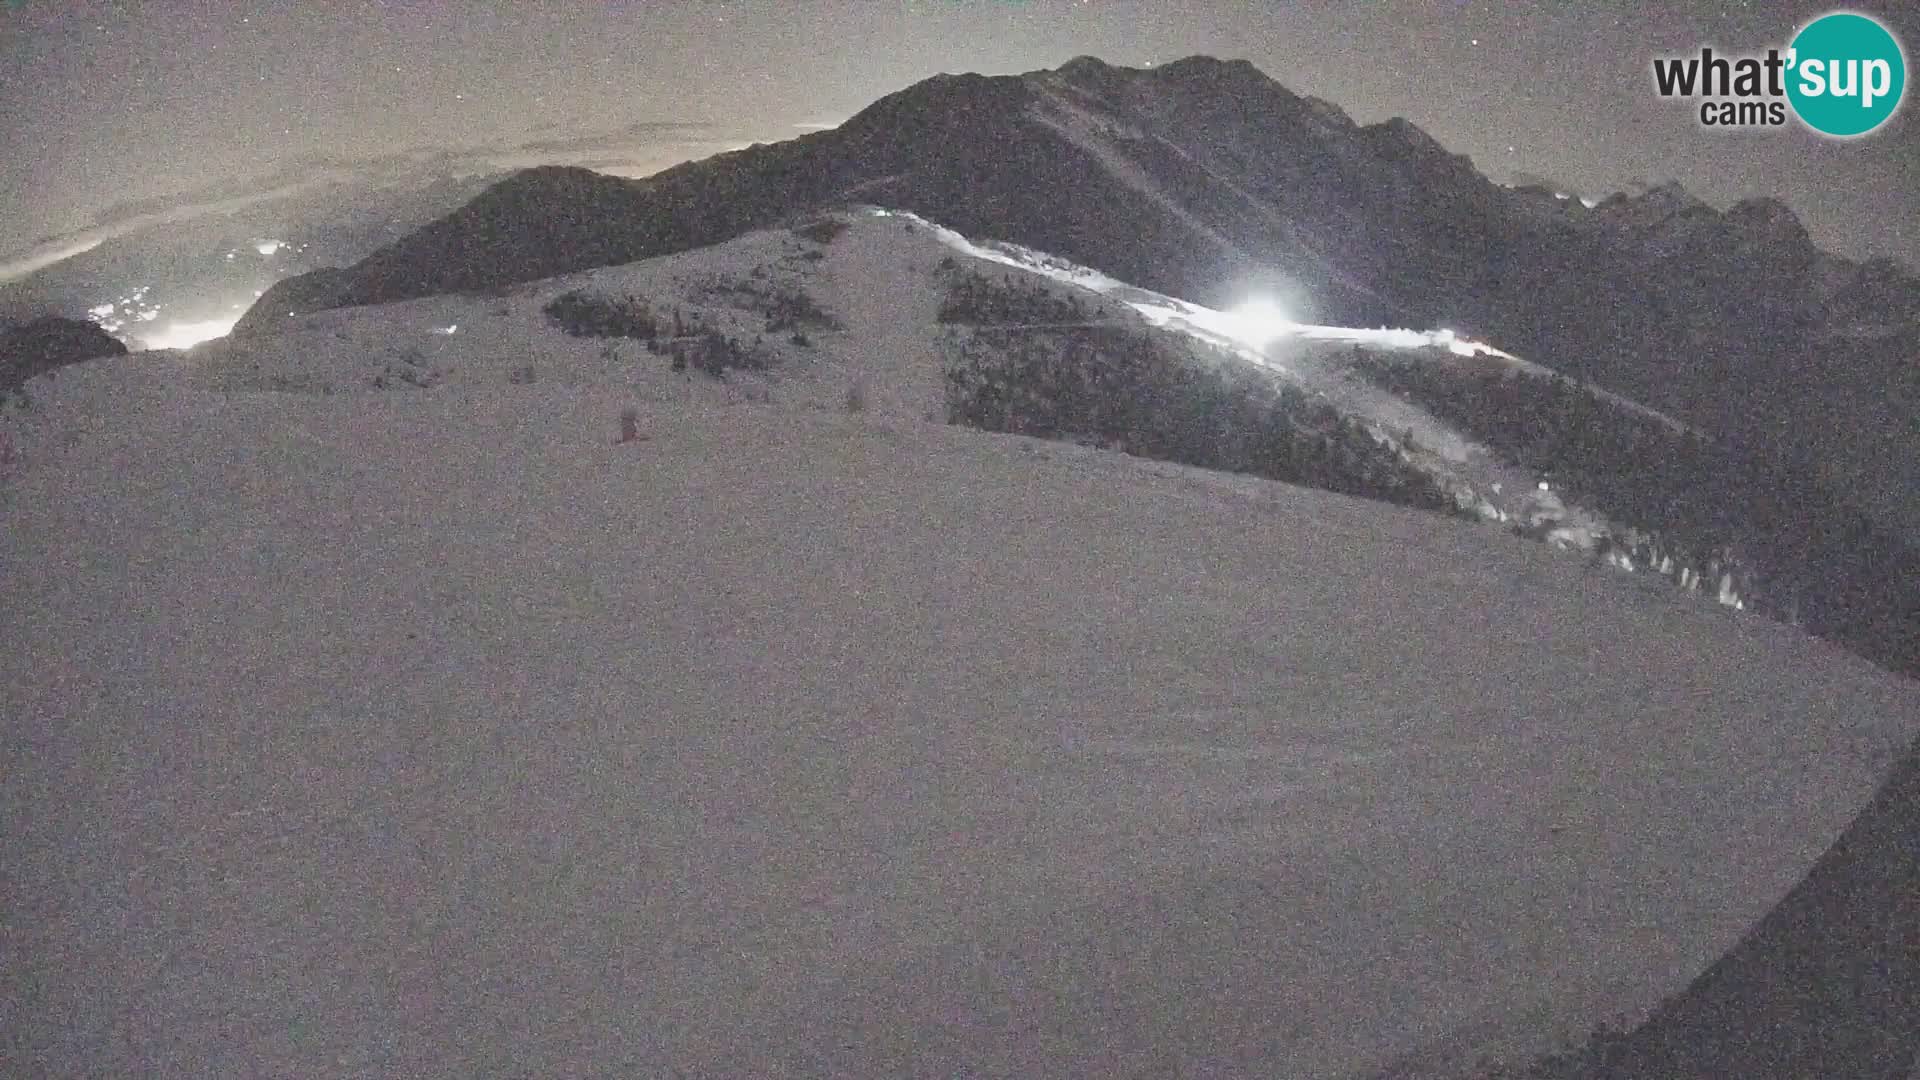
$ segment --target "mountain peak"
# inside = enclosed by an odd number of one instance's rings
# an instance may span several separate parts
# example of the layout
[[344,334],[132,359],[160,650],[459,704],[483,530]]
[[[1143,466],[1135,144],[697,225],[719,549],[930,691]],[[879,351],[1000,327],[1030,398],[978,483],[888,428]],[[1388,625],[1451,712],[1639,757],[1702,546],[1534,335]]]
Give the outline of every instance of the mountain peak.
[[1193,54],[1164,64],[1139,67],[1118,66],[1092,55],[1076,56],[1046,74],[1055,75],[1071,82],[1101,84],[1128,76],[1142,76],[1208,86],[1237,83],[1242,84],[1255,83],[1271,86],[1279,85],[1250,61],[1243,59],[1223,59],[1203,54]]
[[1111,74],[1115,69],[1100,58],[1090,55],[1080,55],[1071,59],[1057,69],[1057,73],[1068,78],[1078,78],[1088,76],[1103,76]]
[[1666,224],[1680,218],[1694,224],[1717,216],[1711,207],[1688,192],[1679,182],[1670,180],[1643,189],[1636,194],[1616,193],[1599,203],[1596,209],[1611,221],[1628,228],[1649,228]]
[[1696,198],[1677,180],[1668,180],[1646,190],[1634,200],[1644,205],[1680,210],[1697,204],[1701,201]]
[[1039,73],[1064,83],[1077,90],[1103,96],[1113,93],[1130,80],[1145,74],[1140,70],[1114,66],[1095,56],[1084,55],[1075,57],[1054,71]]
[[1309,112],[1330,127],[1340,130],[1350,130],[1357,127],[1356,123],[1341,107],[1327,100],[1312,96],[1305,96],[1302,100],[1307,104]]
[[1191,106],[1203,109],[1230,108],[1244,117],[1261,117],[1286,124],[1305,116],[1316,116],[1317,122],[1333,129],[1352,128],[1352,122],[1337,110],[1314,109],[1300,96],[1244,58],[1228,60],[1195,54],[1138,73],[1153,89],[1181,97]]
[[1202,54],[1193,54],[1152,69],[1153,73],[1164,78],[1219,80],[1243,80],[1249,77],[1265,82],[1272,81],[1251,62],[1244,59],[1225,60]]
[[1406,118],[1395,116],[1385,121],[1380,127],[1386,132],[1424,154],[1434,156],[1451,156],[1447,150],[1426,131]]
[[1809,243],[1809,239],[1803,224],[1785,203],[1770,197],[1755,197],[1741,200],[1728,209],[1725,215],[1725,222],[1742,230],[1761,234],[1770,240],[1799,244]]
[[855,138],[885,137],[904,131],[922,131],[934,127],[950,127],[967,122],[970,117],[1017,114],[1031,93],[1022,77],[987,76],[976,73],[941,73],[880,98],[842,124],[838,130]]

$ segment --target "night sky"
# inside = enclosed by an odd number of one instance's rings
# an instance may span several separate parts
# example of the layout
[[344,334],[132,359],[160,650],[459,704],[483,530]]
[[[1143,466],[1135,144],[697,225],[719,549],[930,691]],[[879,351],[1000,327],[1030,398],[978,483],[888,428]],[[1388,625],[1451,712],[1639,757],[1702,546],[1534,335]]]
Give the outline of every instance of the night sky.
[[[1920,268],[1920,125],[1911,100],[1886,128],[1850,143],[1825,140],[1798,125],[1745,133],[1702,130],[1689,103],[1657,98],[1649,68],[1654,54],[1778,47],[1828,4],[1699,4],[1686,13],[1643,13],[1641,3],[1474,3],[1415,0],[1293,4],[948,0],[458,3],[454,2],[88,3],[71,0],[5,0],[0,15],[0,262],[114,213],[298,178],[303,171],[410,150],[497,150],[638,126],[624,138],[650,167],[837,122],[881,96],[939,71],[1023,72],[1089,53],[1128,67],[1199,53],[1249,60],[1293,90],[1330,99],[1364,122],[1405,115],[1499,181],[1530,173],[1590,195],[1673,178],[1717,206],[1756,193],[1785,198],[1823,246],[1849,256],[1888,255]],[[1879,16],[1917,53],[1920,10],[1891,2],[1851,7]]]

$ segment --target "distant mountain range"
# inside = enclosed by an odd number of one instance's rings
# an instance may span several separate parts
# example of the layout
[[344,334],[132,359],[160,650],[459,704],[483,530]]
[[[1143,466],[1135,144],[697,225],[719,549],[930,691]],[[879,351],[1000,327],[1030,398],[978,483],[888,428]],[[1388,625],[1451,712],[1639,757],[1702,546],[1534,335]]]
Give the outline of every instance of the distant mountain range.
[[1292,93],[1247,62],[1194,57],[1151,69],[1116,68],[1091,57],[1021,76],[940,75],[882,99],[836,129],[686,164],[638,181],[569,168],[529,169],[346,269],[293,278],[270,290],[241,323],[243,332],[298,312],[499,286],[711,244],[817,207],[857,202],[907,209],[964,232],[1044,249],[1144,287],[1218,306],[1256,291],[1274,291],[1303,318],[1344,325],[1452,326],[1531,360],[1590,378],[1729,438],[1785,450],[1841,481],[1882,520],[1920,530],[1920,282],[1891,261],[1853,262],[1818,251],[1787,206],[1761,198],[1718,212],[1673,184],[1589,206],[1542,188],[1503,188],[1404,119],[1360,126],[1330,103]]

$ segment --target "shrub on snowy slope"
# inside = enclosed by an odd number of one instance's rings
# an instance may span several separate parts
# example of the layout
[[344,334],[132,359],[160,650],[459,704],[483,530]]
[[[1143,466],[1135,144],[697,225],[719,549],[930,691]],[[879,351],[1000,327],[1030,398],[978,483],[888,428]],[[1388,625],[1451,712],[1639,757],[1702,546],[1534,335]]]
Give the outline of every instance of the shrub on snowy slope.
[[1000,326],[1023,326],[1086,323],[1091,313],[1077,296],[1062,296],[1037,281],[1030,282],[1011,277],[993,278],[977,273],[970,272],[954,276],[936,319],[941,324]]
[[630,296],[618,301],[581,290],[573,290],[550,301],[542,312],[574,337],[623,338],[643,341],[651,354],[669,356],[673,371],[698,370],[714,378],[722,378],[727,370],[765,371],[772,365],[765,350],[744,345],[696,317],[685,317],[677,308],[669,315],[656,315],[644,300]]
[[541,310],[570,335],[578,337],[622,337],[651,342],[661,336],[661,326],[644,301],[630,296],[622,302],[592,295],[583,290],[574,290],[553,299]]
[[793,227],[791,231],[801,238],[823,246],[832,244],[848,227],[845,222],[829,217],[816,217]]

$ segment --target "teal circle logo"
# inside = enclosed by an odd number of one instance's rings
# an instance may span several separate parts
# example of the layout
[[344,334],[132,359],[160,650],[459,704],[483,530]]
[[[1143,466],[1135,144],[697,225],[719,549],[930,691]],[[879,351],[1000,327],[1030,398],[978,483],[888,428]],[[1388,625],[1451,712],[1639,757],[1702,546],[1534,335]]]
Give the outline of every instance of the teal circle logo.
[[1819,133],[1842,138],[1863,135],[1881,126],[1895,113],[1905,92],[1906,66],[1903,50],[1891,32],[1875,19],[1854,12],[1828,14],[1806,25],[1789,46],[1787,97],[1801,120]]

